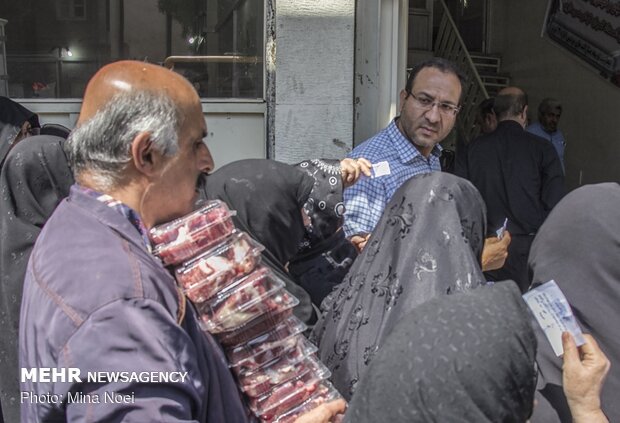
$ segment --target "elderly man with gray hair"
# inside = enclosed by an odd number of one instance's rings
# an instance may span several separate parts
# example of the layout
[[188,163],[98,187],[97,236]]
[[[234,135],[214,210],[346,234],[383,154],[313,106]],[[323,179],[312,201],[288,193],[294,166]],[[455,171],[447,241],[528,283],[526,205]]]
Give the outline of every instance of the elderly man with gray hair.
[[[151,252],[147,229],[191,212],[197,197],[197,183],[201,174],[213,169],[213,161],[204,140],[207,129],[198,95],[190,83],[179,75],[161,67],[142,62],[122,61],[106,65],[91,80],[86,90],[78,124],[64,147],[77,182],[49,219],[37,240],[29,261],[25,279],[19,330],[19,358],[21,370],[21,422],[51,421],[74,422],[97,421],[245,423],[249,418],[220,346],[210,335],[200,330],[195,312],[185,301],[170,273]],[[325,403],[305,416],[312,422],[327,422],[335,413],[344,411],[344,402]]]
[[562,106],[559,100],[552,98],[546,98],[541,101],[538,110],[538,121],[528,126],[526,130],[531,133],[550,141],[557,152],[561,162],[563,170],[565,171],[564,154],[566,143],[565,139],[562,133],[558,128],[558,124],[562,113]]

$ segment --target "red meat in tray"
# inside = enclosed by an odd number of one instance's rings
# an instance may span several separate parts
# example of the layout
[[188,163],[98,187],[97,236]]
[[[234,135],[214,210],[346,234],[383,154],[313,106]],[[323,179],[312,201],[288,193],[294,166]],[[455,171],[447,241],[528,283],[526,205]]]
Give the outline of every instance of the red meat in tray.
[[295,299],[297,301],[292,303],[287,309],[283,307],[282,311],[275,313],[268,313],[257,318],[242,327],[238,329],[217,334],[217,338],[221,344],[227,347],[240,345],[263,334],[271,329],[281,322],[293,316],[293,307],[299,302]]
[[297,418],[324,403],[338,399],[342,397],[334,387],[328,381],[323,381],[312,396],[301,404],[271,420],[262,420],[266,423],[293,423]]
[[301,404],[313,395],[319,387],[322,379],[313,375],[312,372],[308,372],[296,380],[287,382],[277,387],[267,394],[258,399],[250,398],[250,406],[263,421],[271,421],[295,407]]
[[313,344],[308,341],[301,335],[296,335],[294,338],[298,340],[299,344],[297,348],[271,362],[264,366],[249,372],[239,373],[238,378],[241,390],[251,397],[259,397],[279,385],[294,378],[297,378],[311,370],[316,374],[329,372],[316,358],[311,356],[317,349]]
[[261,253],[264,247],[256,242],[245,233],[241,232],[234,234],[221,244],[186,263],[175,271],[176,278],[180,286],[184,288],[188,298],[196,303],[201,303],[212,297],[228,286],[233,284],[239,278],[251,272],[259,262]]
[[257,369],[290,352],[293,352],[297,345],[298,340],[295,336],[283,341],[272,345],[267,349],[263,349],[255,355],[245,360],[243,364],[239,365],[236,362],[233,366],[233,358],[229,358],[229,362],[237,375],[244,374]]
[[297,304],[298,300],[284,289],[284,282],[278,278],[266,268],[261,268],[220,293],[208,301],[197,305],[198,312],[203,322],[204,328],[208,331],[215,334],[240,329],[248,323],[264,314],[276,314]]
[[239,378],[239,382],[242,390],[250,397],[258,397],[268,392],[276,386],[297,377],[301,371],[307,371],[302,364],[299,363],[295,364],[289,364],[280,366],[276,369],[269,368],[262,370],[243,378]]
[[196,254],[215,245],[233,232],[234,226],[231,218],[235,213],[230,211],[224,202],[217,200],[208,202],[195,212],[166,224],[157,226],[149,231],[149,237],[156,246],[154,252],[161,258],[165,265],[177,264],[189,259]]
[[253,370],[271,361],[289,351],[297,347],[300,338],[295,336],[304,332],[308,327],[297,318],[292,316],[280,323],[271,330],[241,345],[226,349],[226,354],[232,367],[236,374],[242,374]]

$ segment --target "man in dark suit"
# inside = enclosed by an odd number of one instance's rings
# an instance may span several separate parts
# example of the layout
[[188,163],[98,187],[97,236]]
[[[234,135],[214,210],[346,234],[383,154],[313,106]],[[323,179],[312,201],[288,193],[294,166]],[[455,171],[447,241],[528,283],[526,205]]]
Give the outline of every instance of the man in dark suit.
[[505,265],[499,270],[487,272],[487,279],[494,280],[514,279],[518,284],[523,292],[528,288],[527,259],[534,236],[551,210],[564,195],[564,180],[561,162],[553,146],[547,141],[524,130],[527,118],[527,96],[523,90],[515,87],[508,87],[500,91],[495,100],[494,108],[499,124],[495,131],[482,136],[470,146],[468,153],[467,177],[477,187],[486,202],[488,229],[492,235],[508,219],[507,228],[512,236]]

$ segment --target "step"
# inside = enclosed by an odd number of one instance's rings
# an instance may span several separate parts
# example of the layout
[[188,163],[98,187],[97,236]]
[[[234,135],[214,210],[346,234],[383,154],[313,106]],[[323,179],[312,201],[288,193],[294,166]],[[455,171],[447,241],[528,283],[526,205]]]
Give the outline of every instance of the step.
[[497,91],[498,90],[506,87],[510,85],[511,84],[497,83],[483,83],[484,86],[487,91],[493,90]]
[[481,66],[477,64],[475,64],[476,71],[480,74],[497,74],[501,73],[499,67],[493,66]]
[[473,61],[486,62],[501,62],[501,56],[496,54],[488,54],[477,52],[469,52],[471,57]]
[[470,56],[475,66],[479,72],[487,73],[491,72],[498,73],[500,69],[501,65],[501,58],[498,56],[492,56],[474,53],[473,52]]
[[478,67],[491,68],[499,68],[501,64],[501,62],[486,62],[476,61],[472,59],[473,64]]
[[479,74],[480,77],[482,82],[486,84],[487,83],[492,83],[508,85],[510,84],[510,78],[508,75],[496,74]]

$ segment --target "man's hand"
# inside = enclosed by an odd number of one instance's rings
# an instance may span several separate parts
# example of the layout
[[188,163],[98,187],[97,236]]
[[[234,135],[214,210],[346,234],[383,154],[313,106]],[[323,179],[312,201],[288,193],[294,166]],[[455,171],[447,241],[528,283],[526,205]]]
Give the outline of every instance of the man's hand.
[[296,419],[294,423],[330,423],[336,415],[344,413],[346,406],[346,402],[341,399],[333,401],[321,405],[307,413]]
[[369,177],[372,175],[371,171],[372,167],[371,163],[365,158],[354,159],[348,158],[344,158],[340,163],[341,172],[343,184],[345,188],[346,188],[354,184],[359,178],[363,174]]
[[503,267],[508,256],[508,247],[511,241],[511,236],[509,232],[505,231],[501,240],[495,237],[486,238],[484,244],[482,255],[482,270],[485,271],[496,270]]
[[350,241],[359,253],[361,253],[363,249],[366,245],[370,236],[370,234],[362,234],[358,235],[355,235],[350,238]]
[[592,336],[584,334],[585,344],[577,348],[572,336],[569,332],[563,332],[562,339],[564,352],[563,359],[563,390],[568,402],[573,419],[573,423],[590,423],[609,422],[601,410],[600,394],[606,376],[610,368],[610,363]]

